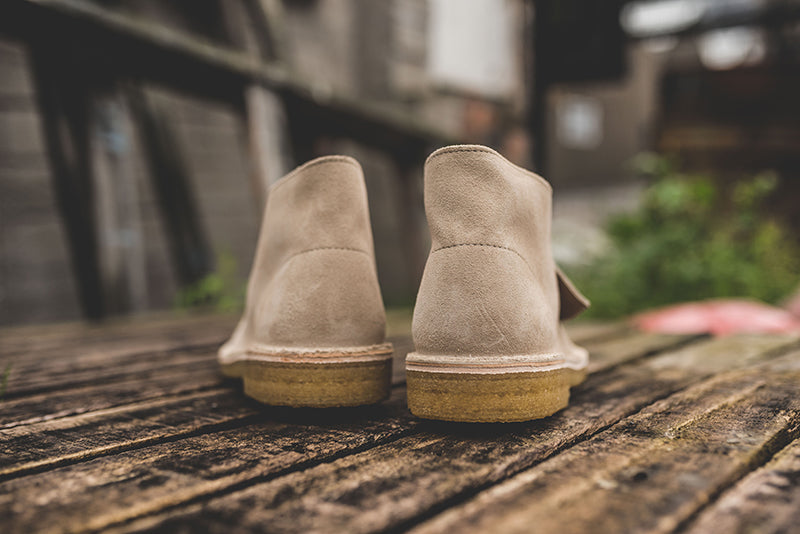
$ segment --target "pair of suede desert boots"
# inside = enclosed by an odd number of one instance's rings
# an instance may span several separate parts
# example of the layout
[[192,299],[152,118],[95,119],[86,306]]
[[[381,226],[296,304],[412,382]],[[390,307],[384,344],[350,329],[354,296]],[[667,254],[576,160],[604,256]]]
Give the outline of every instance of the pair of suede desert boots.
[[[513,164],[488,147],[468,145],[440,148],[425,161],[425,207],[432,243],[415,306],[412,329],[415,351],[406,356],[408,402],[411,412],[422,418],[471,422],[523,421],[547,416],[568,405],[569,388],[584,379],[588,358],[586,351],[572,344],[561,322],[583,311],[589,304],[554,264],[550,243],[552,189],[544,179]],[[271,187],[248,287],[245,312],[230,340],[220,349],[219,358],[224,374],[242,378],[246,394],[266,404],[302,407],[352,406],[379,402],[389,396],[393,349],[385,340],[385,315],[377,278],[364,179],[360,165],[352,157],[332,156],[312,160],[286,176]]]

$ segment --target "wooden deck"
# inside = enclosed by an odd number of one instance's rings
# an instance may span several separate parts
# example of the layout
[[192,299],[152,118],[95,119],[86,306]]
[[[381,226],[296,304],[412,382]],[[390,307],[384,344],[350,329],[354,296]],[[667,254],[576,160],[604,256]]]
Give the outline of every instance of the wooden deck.
[[0,407],[0,514],[3,532],[72,531],[350,532],[399,531],[460,533],[465,532],[800,532],[800,346],[796,337],[701,338],[641,334],[618,325],[577,325],[571,333],[592,352],[591,376],[574,391],[570,407],[545,420],[523,424],[489,425],[446,424],[416,420],[406,409],[401,359],[410,348],[409,337],[396,337],[396,377],[391,400],[376,407],[326,411],[265,408],[244,398],[236,381],[225,381],[216,371],[215,350],[234,325],[230,318],[199,317],[94,327],[66,325],[0,330],[0,371],[8,368],[7,383]]

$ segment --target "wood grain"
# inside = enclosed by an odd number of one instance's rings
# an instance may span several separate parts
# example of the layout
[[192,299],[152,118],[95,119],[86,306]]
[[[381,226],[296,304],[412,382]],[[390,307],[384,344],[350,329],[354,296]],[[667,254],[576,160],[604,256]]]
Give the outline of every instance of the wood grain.
[[0,430],[0,481],[43,470],[100,456],[231,425],[246,423],[258,414],[258,407],[243,401],[238,393],[222,390],[211,390],[174,398],[168,397],[37,423]]
[[13,329],[0,350],[0,359],[14,357],[17,374],[0,411],[0,510],[7,531],[187,531],[364,532],[416,529],[427,532],[483,530],[577,530],[742,531],[765,523],[772,531],[791,530],[797,519],[797,490],[789,473],[796,472],[800,359],[797,337],[741,336],[717,339],[638,333],[625,324],[571,327],[571,334],[591,351],[591,373],[586,383],[574,389],[570,407],[548,419],[523,424],[477,425],[428,422],[412,418],[405,406],[404,359],[412,344],[409,336],[395,337],[395,382],[391,400],[378,406],[344,410],[296,410],[265,407],[245,398],[237,381],[224,380],[217,371],[216,348],[232,327],[209,317],[185,321],[86,328],[57,327],[36,339],[36,328]]
[[595,342],[622,337],[633,332],[635,328],[626,321],[612,322],[601,322],[580,319],[580,320],[565,322],[565,327],[571,339],[577,344],[583,344],[589,342]]
[[[200,347],[196,349],[111,356],[107,359],[82,357],[56,361],[52,365],[34,364],[17,373],[15,382],[10,386],[12,393],[2,405],[3,409],[0,413],[0,429],[46,421],[137,402],[166,395],[175,396],[216,387],[238,390],[241,382],[234,380],[226,380],[219,372],[215,344],[210,347]],[[404,359],[411,346],[410,338],[389,338],[395,347],[393,384],[403,384],[405,377]]]
[[505,532],[528,532],[534,525],[543,531],[584,532],[591,530],[603,532],[637,531],[672,532],[716,495],[800,433],[800,364],[792,372],[776,372],[765,365],[726,373],[703,382],[652,405],[581,444],[485,492],[469,503],[450,510],[419,528],[415,532],[482,532],[488,529]]
[[212,388],[218,388],[230,385],[235,387],[235,382],[226,380],[219,374],[217,363],[208,358],[183,365],[171,366],[161,372],[149,374],[141,371],[132,371],[126,376],[118,375],[115,380],[107,380],[99,384],[89,381],[89,385],[59,389],[39,394],[10,399],[3,402],[0,414],[0,429],[31,424],[101,410],[163,396],[174,396]]
[[0,484],[0,515],[10,519],[9,527],[16,531],[41,530],[66,531],[104,528],[109,525],[184,503],[244,484],[271,479],[288,470],[305,467],[397,438],[413,429],[414,425],[406,413],[404,390],[398,389],[389,402],[382,405],[335,411],[274,409],[264,408],[251,425],[161,443],[53,470]]
[[[361,416],[363,428],[341,443],[335,430],[341,421],[335,415],[331,422],[335,427],[319,428],[295,424],[290,431],[277,428],[282,450],[305,450],[309,443],[331,443],[317,455],[305,454],[272,458],[269,454],[254,464],[252,455],[266,451],[255,436],[270,437],[272,418],[296,418],[296,411],[276,411],[243,401],[237,392],[226,389],[212,389],[198,394],[177,395],[171,400],[145,401],[104,410],[98,409],[73,416],[65,416],[9,427],[0,433],[0,446],[7,450],[24,450],[11,465],[0,464],[0,476],[9,479],[0,490],[22,496],[29,494],[32,498],[41,486],[65,485],[72,490],[47,500],[47,509],[60,511],[55,515],[72,528],[87,527],[87,503],[96,502],[103,504],[93,515],[92,528],[113,524],[145,514],[151,514],[218,493],[253,484],[270,477],[263,469],[273,461],[275,472],[299,468],[315,458],[327,458],[359,452],[364,443],[378,443],[402,437],[417,427],[417,423],[406,410],[404,389],[396,389],[392,402],[379,408],[372,421]],[[227,440],[253,445],[227,457],[231,470],[226,476],[213,476],[199,472],[196,477],[187,476],[184,470],[167,477],[166,458],[172,455],[177,467],[185,463],[202,464],[204,458],[219,458],[217,448]],[[76,406],[80,397],[99,406],[116,396],[125,397],[130,381],[71,390],[64,397]],[[127,485],[129,477],[120,475],[129,464],[140,472],[158,471],[160,482],[145,483],[148,488],[134,491]],[[7,511],[20,519],[18,525],[38,528],[47,514],[35,512],[35,506],[29,513],[9,502]],[[396,348],[395,360],[402,364],[410,339],[392,339]],[[100,486],[103,494],[95,494],[91,488],[108,473],[117,473]],[[154,395],[162,385],[150,377],[144,385]],[[163,377],[166,384],[181,377],[180,369],[174,368],[172,377]],[[209,421],[206,410],[216,405],[216,417]],[[134,495],[137,506],[120,496]],[[108,501],[101,497],[109,492],[118,496]],[[675,339],[661,339],[660,343],[671,346]],[[162,459],[158,466],[148,461],[150,457]],[[187,417],[167,416],[176,411]],[[207,374],[206,380],[215,380],[217,375]],[[75,511],[75,521],[70,520],[70,511]],[[206,357],[204,361],[213,365],[213,358]],[[15,503],[28,501],[16,498]],[[148,475],[132,477],[137,480]]]
[[[752,338],[732,354],[730,340],[710,340],[593,376],[579,389],[568,408],[548,419],[531,423],[506,425],[466,425],[426,422],[420,424],[416,433],[374,448],[199,504],[133,523],[121,530],[199,528],[223,533],[233,521],[244,530],[253,531],[266,524],[274,532],[318,532],[329,531],[372,532],[387,529],[403,529],[518,473],[601,431],[653,402],[712,375],[718,368],[733,367],[790,344],[794,340]],[[698,371],[692,365],[703,354],[707,359],[706,365]]]
[[709,534],[720,533],[728,534],[758,532],[763,534],[774,533],[786,533],[796,531],[800,521],[800,441],[797,439],[775,456],[771,462],[747,476],[704,511],[686,532],[693,534],[705,533]]
[[180,317],[149,317],[137,320],[113,321],[96,324],[78,323],[9,327],[0,329],[0,358],[23,354],[28,359],[68,358],[82,354],[88,349],[96,353],[114,352],[115,350],[139,352],[146,350],[163,350],[164,345],[169,348],[208,342],[205,338],[223,339],[232,332],[237,318],[231,316],[209,315],[190,316]]
[[609,369],[635,360],[639,358],[644,358],[658,353],[668,348],[676,348],[700,338],[700,336],[668,335],[639,332],[634,331],[620,338],[613,337],[609,338],[603,337],[589,346],[590,351],[589,372],[596,372]]
[[201,365],[214,361],[218,343],[198,347],[137,352],[110,355],[106,360],[94,353],[87,353],[78,357],[51,360],[12,366],[9,376],[4,400],[56,391],[62,391],[78,387],[129,380],[133,378],[145,380],[194,365]]
[[[85,380],[74,378],[66,384],[58,381],[59,374],[48,374],[37,379],[44,383],[54,380],[61,385],[59,391],[5,401],[0,428],[0,480],[13,478],[118,452],[229,426],[244,425],[263,413],[264,407],[242,395],[239,380],[225,380],[219,373],[216,363],[216,352],[204,351],[190,353],[130,355],[116,358],[122,365],[113,360],[84,368],[75,376],[83,376]],[[408,341],[396,340],[395,361],[403,361]],[[402,383],[401,376],[393,378],[396,384]],[[71,389],[75,384],[94,384]]]

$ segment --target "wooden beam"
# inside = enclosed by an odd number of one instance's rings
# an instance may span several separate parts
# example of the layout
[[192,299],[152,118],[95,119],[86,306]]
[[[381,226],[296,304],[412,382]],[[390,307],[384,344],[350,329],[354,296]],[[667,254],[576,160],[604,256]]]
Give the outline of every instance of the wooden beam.
[[30,43],[30,62],[34,80],[47,156],[52,178],[53,188],[61,217],[63,221],[79,298],[84,316],[89,319],[100,319],[106,314],[97,239],[95,232],[96,223],[93,205],[93,188],[89,158],[89,132],[87,80],[80,73],[70,69],[60,56],[56,55],[39,39]]
[[95,232],[98,245],[98,256],[106,308],[109,313],[142,312],[148,307],[148,298],[146,255],[143,239],[142,217],[136,173],[134,146],[135,135],[129,106],[121,91],[113,86],[109,91],[91,96],[90,105],[90,174],[94,195]]
[[[270,185],[288,172],[293,165],[291,160],[285,109],[282,101],[276,92],[269,89],[259,82],[252,82],[243,88],[243,109],[249,143],[250,174],[258,211],[263,210]],[[254,1],[243,0],[225,2],[222,7],[226,30],[231,40],[255,59],[264,58],[272,62],[276,57],[274,39],[272,35],[273,30],[266,18],[268,14]]]
[[[104,67],[139,75],[168,83],[183,83],[185,89],[189,84],[195,92],[203,92],[203,84],[221,85],[225,83],[240,87],[244,83],[257,81],[291,99],[309,105],[309,110],[322,110],[339,123],[358,123],[361,141],[391,149],[398,138],[441,144],[457,142],[453,137],[398,108],[356,99],[324,89],[277,64],[267,63],[244,52],[223,47],[168,27],[111,10],[85,0],[6,0],[5,10],[15,6],[10,12],[28,26],[28,33],[42,33],[42,19],[49,19],[53,27],[68,34],[71,39],[95,44],[91,49],[95,61],[104,62]],[[97,46],[99,36],[103,46]]]
[[179,282],[184,285],[196,283],[213,270],[214,257],[201,223],[201,215],[197,207],[189,174],[172,127],[146,92],[135,86],[130,86],[127,92],[140,140],[166,229],[173,261]]
[[279,98],[272,92],[259,85],[253,85],[246,88],[245,93],[246,118],[248,130],[250,159],[254,184],[259,200],[258,210],[263,209],[269,187],[289,171],[293,165],[289,147],[285,111]]

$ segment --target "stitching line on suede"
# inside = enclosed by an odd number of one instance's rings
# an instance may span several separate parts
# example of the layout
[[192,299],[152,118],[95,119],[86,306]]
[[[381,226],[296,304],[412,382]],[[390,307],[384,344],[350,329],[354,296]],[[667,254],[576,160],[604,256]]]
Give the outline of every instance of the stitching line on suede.
[[334,250],[356,252],[369,256],[368,252],[360,249],[345,247],[318,247],[297,252],[286,259],[284,263],[298,256],[308,253],[318,251],[330,250]]
[[443,150],[428,157],[429,160],[434,159],[442,155],[463,152],[478,152],[491,154],[496,155],[497,153],[493,151],[480,149],[452,149],[448,150]]
[[532,268],[525,259],[522,255],[515,250],[511,248],[503,246],[490,244],[480,243],[465,243],[461,244],[457,244],[445,246],[439,248],[432,251],[432,253],[438,252],[447,249],[459,247],[469,246],[482,247],[495,248],[504,250],[509,251],[513,253],[520,258],[523,262],[529,269],[532,273],[534,272]]

